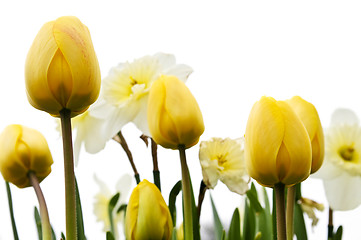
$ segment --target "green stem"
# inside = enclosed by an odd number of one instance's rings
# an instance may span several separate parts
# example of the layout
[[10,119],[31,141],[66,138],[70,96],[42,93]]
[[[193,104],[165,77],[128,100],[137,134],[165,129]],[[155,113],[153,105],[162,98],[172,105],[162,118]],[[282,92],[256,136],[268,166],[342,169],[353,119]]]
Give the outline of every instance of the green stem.
[[287,234],[287,240],[293,240],[294,230],[294,226],[293,222],[294,218],[294,208],[295,200],[296,184],[288,189],[287,198],[286,220]]
[[71,111],[67,109],[60,110],[60,115],[62,131],[63,144],[64,164],[65,186],[65,196],[66,218],[66,239],[71,240],[77,240],[77,227],[76,210],[75,177],[74,170],[73,151],[72,140],[71,117]]
[[277,239],[280,240],[286,240],[286,230],[285,211],[285,196],[284,198],[285,192],[285,186],[283,183],[279,183],[274,186],[274,189],[276,197],[276,208],[277,228]]
[[329,206],[329,214],[328,229],[328,239],[332,239],[333,237],[333,211]]
[[180,145],[179,148],[180,157],[182,174],[182,189],[183,199],[184,229],[184,239],[187,240],[193,240],[193,226],[192,211],[191,192],[191,188],[190,177],[188,168],[186,160],[185,147],[184,145]]
[[30,171],[28,175],[30,182],[33,187],[39,202],[40,213],[42,229],[42,239],[45,240],[51,240],[52,238],[52,232],[49,218],[48,211],[45,199],[41,189],[40,186],[39,182],[34,172]]
[[14,238],[14,240],[19,240],[19,239],[16,226],[14,215],[13,209],[12,198],[9,182],[6,181],[6,187],[7,191],[8,201],[9,208],[11,221],[12,227]]
[[153,173],[154,183],[158,188],[161,191],[160,171],[159,170],[158,164],[157,149],[157,144],[152,138],[151,141],[151,148],[153,164]]

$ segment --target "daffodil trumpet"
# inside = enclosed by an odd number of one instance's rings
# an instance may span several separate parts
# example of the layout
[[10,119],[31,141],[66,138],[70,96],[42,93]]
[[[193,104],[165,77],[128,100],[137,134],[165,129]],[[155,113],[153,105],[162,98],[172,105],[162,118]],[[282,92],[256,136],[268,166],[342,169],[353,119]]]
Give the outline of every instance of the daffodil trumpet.
[[61,124],[63,143],[64,167],[65,189],[65,196],[66,218],[66,239],[77,239],[77,231],[76,212],[75,175],[74,170],[73,149],[72,140],[71,117],[71,111],[67,109],[64,109],[60,111]]
[[179,145],[180,160],[181,164],[182,178],[182,183],[183,205],[183,212],[184,216],[183,217],[184,223],[183,221],[184,227],[184,239],[193,239],[193,221],[192,214],[191,185],[189,171],[188,166],[186,161],[185,146],[186,145]]
[[30,171],[28,174],[28,177],[30,182],[33,187],[37,197],[39,204],[41,221],[42,231],[42,239],[45,240],[51,240],[52,238],[52,234],[51,227],[49,219],[48,211],[45,199],[42,191],[40,187],[39,181],[36,176],[34,172]]

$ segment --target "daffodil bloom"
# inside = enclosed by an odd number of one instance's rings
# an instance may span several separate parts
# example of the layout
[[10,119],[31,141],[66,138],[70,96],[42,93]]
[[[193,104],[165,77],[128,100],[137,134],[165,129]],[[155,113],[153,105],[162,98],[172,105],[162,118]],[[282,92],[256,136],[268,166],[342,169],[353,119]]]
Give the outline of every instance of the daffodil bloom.
[[312,156],[311,143],[307,131],[305,127],[297,115],[285,101],[277,101],[270,97],[262,97],[259,101],[254,104],[248,119],[245,137],[245,155],[246,163],[249,175],[262,185],[271,187],[281,182],[287,186],[291,186],[304,180],[309,176],[311,170]]
[[203,180],[209,189],[210,187],[212,190],[220,179],[230,190],[239,194],[244,194],[248,189],[249,178],[245,164],[244,153],[244,139],[242,138],[233,140],[228,138],[224,139],[218,138],[213,138],[209,141],[204,141],[200,143],[199,157],[202,168]]
[[[106,232],[111,230],[109,215],[108,209],[109,203],[111,199],[116,193],[120,194],[119,200],[114,208],[112,213],[112,217],[115,228],[114,227],[115,233],[115,239],[123,239],[120,237],[125,235],[123,234],[124,230],[123,227],[124,221],[125,216],[124,211],[117,213],[117,211],[121,205],[126,203],[131,186],[132,181],[132,177],[129,175],[123,175],[119,180],[116,185],[116,191],[112,192],[105,183],[95,176],[94,178],[99,187],[99,192],[95,196],[94,209],[94,213],[98,221],[104,223],[103,231]],[[119,224],[122,226],[119,228]]]
[[97,99],[100,89],[100,71],[98,61],[96,57],[88,28],[76,17],[66,16],[47,23],[41,28],[34,41],[27,55],[25,67],[25,79],[27,96],[30,103],[33,107],[47,112],[54,116],[59,116],[59,112],[64,109],[71,110],[71,116],[75,116],[85,111]]
[[116,135],[126,123],[133,122],[145,135],[150,136],[147,121],[147,107],[149,91],[154,82],[162,75],[170,75],[175,76],[182,81],[186,81],[188,77],[192,72],[191,68],[182,64],[177,64],[174,56],[170,54],[158,53],[151,56],[147,56],[137,59],[130,63],[128,62],[119,64],[117,67],[112,68],[107,77],[103,79],[100,99],[90,114],[98,118],[106,119],[106,126],[103,133],[106,139],[110,139]]
[[8,125],[0,135],[0,170],[5,180],[12,183],[20,188],[31,186],[28,176],[28,172],[33,172],[40,182],[50,174],[53,161],[47,142],[43,135],[39,132],[33,129],[19,125]]
[[154,83],[150,91],[148,105],[148,124],[151,135],[155,142],[166,148],[177,149],[181,144],[188,148],[198,143],[200,137],[204,130],[204,126],[202,114],[195,98],[185,84],[174,76],[165,76],[163,75]]
[[310,103],[298,96],[296,96],[286,101],[296,113],[303,123],[307,130],[310,138],[312,149],[312,160],[311,173],[316,172],[321,166],[323,162],[324,154],[324,136],[322,126],[316,109],[313,104]]
[[134,189],[129,200],[126,213],[125,231],[127,240],[145,240],[152,239],[169,240],[171,237],[173,226],[172,219],[168,207],[163,198],[158,188],[153,184],[144,179]]
[[322,178],[327,199],[330,206],[333,210],[339,210],[343,211],[348,210],[352,210],[361,204],[361,128],[359,120],[355,113],[353,111],[346,109],[337,109],[332,115],[330,127],[325,130],[325,157],[324,162],[319,171],[314,174],[315,177]]
[[303,212],[307,214],[307,215],[312,221],[312,227],[316,226],[319,220],[315,213],[315,210],[322,211],[324,210],[324,205],[320,203],[318,203],[312,200],[305,198],[301,198],[300,200],[300,204]]

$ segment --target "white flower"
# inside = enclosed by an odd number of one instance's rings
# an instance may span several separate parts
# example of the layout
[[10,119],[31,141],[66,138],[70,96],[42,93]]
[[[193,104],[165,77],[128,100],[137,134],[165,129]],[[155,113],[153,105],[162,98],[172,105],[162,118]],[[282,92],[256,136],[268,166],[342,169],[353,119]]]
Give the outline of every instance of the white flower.
[[352,210],[361,204],[361,128],[358,117],[351,110],[345,109],[337,109],[332,115],[330,127],[325,131],[325,157],[324,162],[320,170],[313,175],[316,177],[322,178],[327,199],[331,208],[334,210],[339,210],[343,211],[348,210]]
[[204,141],[200,143],[199,157],[202,168],[203,180],[207,186],[212,189],[216,186],[218,180],[221,180],[230,190],[239,194],[244,194],[248,189],[248,183],[250,179],[246,169],[244,155],[244,139],[242,138],[234,140],[228,138],[224,139],[218,138],[213,138],[209,141]]
[[188,77],[192,72],[191,68],[185,65],[177,64],[174,56],[170,54],[158,53],[152,56],[146,56],[135,60],[131,63],[128,62],[119,64],[117,67],[112,68],[108,76],[102,81],[102,90],[100,100],[94,105],[94,109],[90,114],[98,118],[105,119],[106,123],[103,135],[106,139],[110,139],[116,135],[127,122],[132,122],[146,135],[150,136],[147,121],[147,111],[148,93],[154,81],[158,79],[161,75],[172,75],[178,77],[181,81],[186,81]]
[[[116,193],[120,193],[120,197],[112,213],[113,215],[113,219],[115,234],[114,238],[119,239],[119,236],[124,236],[124,225],[123,227],[124,219],[124,210],[118,215],[117,211],[122,204],[126,203],[132,184],[132,177],[127,174],[122,176],[119,180],[116,185],[116,191],[112,192],[106,185],[106,184],[95,176],[93,176],[100,189],[99,193],[95,195],[94,209],[94,213],[98,221],[103,222],[104,226],[102,231],[106,232],[111,230],[109,217],[108,212],[108,206],[111,199]],[[119,228],[118,224],[122,224],[121,228]]]

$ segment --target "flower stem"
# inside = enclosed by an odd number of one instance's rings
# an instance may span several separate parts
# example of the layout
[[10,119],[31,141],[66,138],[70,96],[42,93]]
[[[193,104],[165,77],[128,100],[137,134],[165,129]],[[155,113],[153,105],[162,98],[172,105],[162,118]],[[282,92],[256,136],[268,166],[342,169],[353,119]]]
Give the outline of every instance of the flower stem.
[[183,216],[184,226],[184,239],[187,240],[193,240],[193,224],[192,213],[191,192],[191,188],[190,177],[188,168],[186,160],[185,150],[185,146],[180,144],[179,149],[180,156],[182,175],[182,183],[183,205],[183,210],[184,218]]
[[19,239],[16,226],[14,215],[13,208],[11,192],[9,182],[6,181],[6,187],[7,191],[8,201],[9,208],[11,221],[12,227],[14,238],[14,240],[19,240]]
[[66,218],[66,239],[73,240],[77,240],[77,230],[76,207],[75,182],[74,166],[73,153],[72,139],[71,118],[71,111],[67,109],[60,110],[60,115],[62,131],[63,144],[64,164],[65,186],[65,196]]
[[293,223],[294,215],[295,194],[296,190],[296,184],[288,189],[287,198],[286,220],[287,234],[287,238],[288,240],[292,240],[293,239],[294,229]]
[[113,139],[119,143],[122,147],[126,154],[130,163],[134,173],[134,177],[136,181],[137,184],[141,183],[140,182],[140,177],[134,162],[132,154],[122,133],[120,130],[118,133]]
[[157,144],[152,138],[151,141],[151,148],[153,164],[153,173],[154,183],[158,188],[161,191],[160,171],[159,170],[158,164],[157,149]]
[[333,237],[333,211],[329,206],[329,214],[328,229],[328,239],[332,239]]
[[208,188],[207,187],[203,180],[202,179],[200,186],[199,194],[198,199],[198,204],[197,208],[198,214],[198,219],[200,219],[201,209],[202,205],[205,195],[206,192]]
[[30,171],[28,175],[30,182],[33,187],[35,192],[38,199],[40,211],[41,220],[42,232],[42,239],[45,240],[51,240],[52,238],[52,234],[51,227],[49,219],[48,211],[45,199],[41,189],[40,186],[39,182],[34,172]]
[[277,239],[280,240],[286,240],[286,231],[285,212],[285,196],[284,198],[285,192],[285,186],[283,183],[279,183],[274,186],[274,189],[276,197],[276,208],[277,228]]

